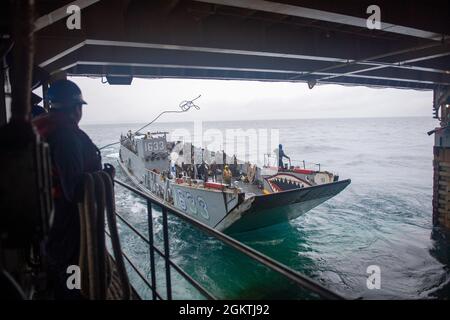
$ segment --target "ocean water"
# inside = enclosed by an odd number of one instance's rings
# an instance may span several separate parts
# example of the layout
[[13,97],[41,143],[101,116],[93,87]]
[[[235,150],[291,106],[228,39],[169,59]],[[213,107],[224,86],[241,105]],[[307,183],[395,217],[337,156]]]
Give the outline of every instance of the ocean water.
[[[271,257],[312,278],[349,299],[430,299],[450,297],[449,245],[432,226],[432,180],[433,138],[425,134],[438,124],[431,118],[328,119],[221,122],[203,123],[203,129],[278,129],[280,141],[291,158],[321,164],[321,169],[339,173],[341,179],[351,178],[352,182],[350,186],[334,198],[290,222],[233,236],[237,239]],[[237,299],[300,299],[313,297],[277,275],[172,216],[169,220],[170,247],[172,259],[218,298]],[[146,202],[120,187],[116,187],[117,210],[147,236]],[[123,225],[118,225],[124,250],[150,280],[148,247]],[[119,124],[115,125],[87,125],[81,126],[99,147],[117,140],[121,133],[139,128],[139,124]],[[202,299],[200,295],[172,269],[175,299]],[[380,289],[367,289],[368,266],[378,266],[380,270]],[[181,128],[193,129],[193,123],[155,123],[150,130],[172,131]],[[164,261],[158,257],[156,264],[158,289],[164,293],[165,284]],[[155,243],[162,249],[161,213],[154,210]],[[117,166],[118,145],[103,149],[103,160]],[[133,283],[144,297],[150,297],[150,293],[129,268]],[[126,180],[124,174],[117,167],[117,178]]]

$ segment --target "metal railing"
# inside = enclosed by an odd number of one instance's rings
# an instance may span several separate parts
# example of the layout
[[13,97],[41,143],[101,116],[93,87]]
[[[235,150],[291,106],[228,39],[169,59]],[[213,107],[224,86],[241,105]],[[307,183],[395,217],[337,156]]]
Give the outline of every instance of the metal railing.
[[[116,212],[117,218],[123,223],[136,235],[147,244],[149,248],[151,278],[150,282],[133,263],[126,253],[122,252],[125,259],[131,266],[138,276],[152,292],[152,298],[163,300],[162,295],[158,292],[156,284],[155,253],[164,259],[165,271],[166,296],[168,300],[172,300],[172,290],[171,267],[175,270],[207,299],[216,299],[216,297],[211,293],[170,258],[168,218],[169,213],[183,220],[208,235],[231,247],[241,253],[278,274],[291,281],[300,288],[308,290],[324,299],[343,299],[343,297],[335,293],[313,280],[293,270],[287,266],[257,251],[221,232],[218,231],[192,218],[181,211],[170,207],[128,184],[119,180],[115,180],[116,183],[143,198],[147,201],[147,209],[148,239],[128,221],[123,216]],[[153,206],[161,208],[162,214],[163,251],[154,245],[153,211]]]
[[289,163],[289,165],[297,166],[303,169],[311,170],[316,171],[321,171],[321,165],[320,163],[316,163],[308,162],[304,160],[291,159]]

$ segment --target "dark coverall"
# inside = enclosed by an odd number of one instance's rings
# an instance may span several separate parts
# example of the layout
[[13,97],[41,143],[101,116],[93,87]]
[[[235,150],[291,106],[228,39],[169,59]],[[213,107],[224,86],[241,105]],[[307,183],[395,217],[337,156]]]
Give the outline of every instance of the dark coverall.
[[198,168],[198,178],[206,182],[208,179],[208,165],[207,167],[206,163],[202,163]]
[[284,167],[283,164],[283,158],[291,159],[284,153],[284,152],[282,148],[279,148],[278,153],[278,166],[279,168],[283,168]]
[[32,105],[32,119],[33,119],[43,114],[47,113],[45,109],[41,106],[36,104],[34,105]]
[[81,198],[79,187],[83,173],[101,171],[101,153],[88,136],[78,126],[76,122],[72,120],[63,112],[55,111],[37,118],[33,123],[42,137],[49,143],[52,162],[53,197],[55,208],[54,219],[46,247],[50,271],[54,288],[55,298],[70,299],[80,299],[79,289],[68,290],[66,283],[68,275],[66,272],[69,265],[78,265],[80,245],[80,224],[77,203]]

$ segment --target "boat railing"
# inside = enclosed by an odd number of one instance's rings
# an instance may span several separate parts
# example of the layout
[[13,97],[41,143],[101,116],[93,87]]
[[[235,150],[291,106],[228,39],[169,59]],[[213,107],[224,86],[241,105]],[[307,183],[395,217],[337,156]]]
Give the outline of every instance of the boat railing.
[[128,138],[125,138],[125,139],[121,141],[121,145],[127,149],[135,154],[137,154],[137,149],[134,142]]
[[[145,199],[147,204],[147,221],[148,237],[144,236],[136,227],[122,215],[116,212],[117,218],[130,229],[133,233],[147,244],[149,252],[150,276],[150,281],[147,274],[138,268],[127,253],[123,252],[124,259],[128,262],[132,270],[151,292],[152,300],[172,300],[173,296],[172,294],[173,290],[171,270],[175,270],[202,295],[205,299],[214,299],[218,298],[203,285],[195,279],[171,258],[168,215],[174,216],[186,222],[211,237],[230,247],[251,259],[255,262],[269,269],[295,284],[299,290],[306,290],[324,299],[342,299],[342,297],[306,276],[238,241],[225,234],[214,229],[196,220],[177,209],[168,206],[163,202],[152,198],[129,184],[115,179],[116,184],[129,190],[135,195]],[[159,249],[154,243],[155,229],[153,215],[154,209],[160,209],[162,216],[163,249]],[[155,261],[157,255],[164,260],[165,286],[162,291],[158,288],[156,279],[157,273]]]
[[321,164],[319,163],[314,163],[303,160],[292,159],[290,162],[290,165],[296,167],[303,169],[315,171],[320,171],[321,169]]

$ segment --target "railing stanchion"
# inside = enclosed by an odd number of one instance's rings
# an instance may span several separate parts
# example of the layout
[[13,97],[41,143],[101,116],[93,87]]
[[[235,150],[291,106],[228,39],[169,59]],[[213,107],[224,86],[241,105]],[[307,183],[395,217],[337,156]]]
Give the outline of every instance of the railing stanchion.
[[168,228],[167,210],[165,207],[161,207],[162,211],[163,225],[164,249],[164,256],[165,262],[166,276],[167,298],[167,300],[172,300],[172,293],[170,265],[170,251],[169,247]]
[[149,248],[150,260],[151,272],[152,294],[153,300],[157,300],[156,289],[156,275],[155,264],[154,245],[153,224],[152,205],[151,201],[147,198],[147,206],[148,226],[148,230]]

